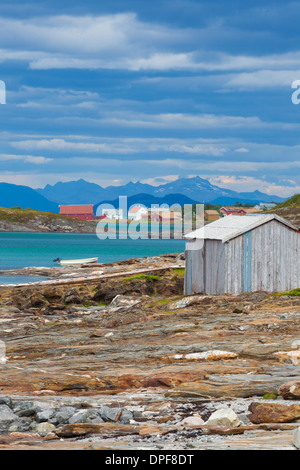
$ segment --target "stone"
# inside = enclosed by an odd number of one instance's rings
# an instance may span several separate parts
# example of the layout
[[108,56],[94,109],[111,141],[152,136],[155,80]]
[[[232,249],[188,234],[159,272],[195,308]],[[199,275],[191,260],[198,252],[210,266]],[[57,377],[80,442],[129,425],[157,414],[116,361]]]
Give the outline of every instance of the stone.
[[236,414],[232,409],[228,408],[223,408],[214,412],[209,418],[205,424],[213,426],[235,427],[239,427],[243,424]]
[[300,449],[300,427],[296,429],[295,429],[293,433],[293,444],[299,451]]
[[71,289],[67,291],[64,297],[64,302],[67,304],[80,304],[82,301],[81,297],[77,290],[75,288],[71,288]]
[[5,405],[0,405],[0,423],[10,423],[18,419],[18,417],[8,406],[4,404]]
[[186,355],[181,354],[177,354],[172,357],[177,360],[183,359],[194,360],[199,360],[214,361],[228,359],[234,359],[238,357],[239,356],[235,353],[230,352],[226,351],[216,350],[210,350],[208,351],[195,353],[185,354]]
[[55,410],[51,408],[46,408],[41,411],[37,413],[36,418],[37,422],[43,422],[47,421],[53,417],[54,417],[55,413]]
[[120,418],[122,413],[122,409],[118,408],[111,408],[107,406],[102,406],[99,412],[101,417],[104,421],[110,421],[117,422]]
[[0,405],[6,405],[10,408],[13,408],[13,403],[11,398],[9,397],[0,397]]
[[290,381],[282,385],[279,389],[279,395],[283,397],[283,398],[287,400],[290,399],[300,399],[300,381],[294,380],[295,381]]
[[131,420],[133,420],[133,414],[130,410],[124,409],[123,408],[121,415],[119,419],[120,424],[130,424]]
[[76,413],[76,409],[74,407],[64,406],[66,407],[62,407],[59,411],[55,416],[55,417],[51,419],[51,423],[61,425],[66,424],[68,423],[70,418]]
[[35,428],[36,432],[41,436],[46,436],[51,433],[55,430],[55,426],[52,424],[47,422],[43,422],[38,424],[37,424]]
[[200,416],[190,416],[185,418],[178,424],[182,425],[187,426],[200,426],[204,425],[204,422]]
[[300,418],[300,405],[295,404],[293,405],[283,405],[275,403],[266,403],[252,402],[248,409],[252,414],[248,416],[249,420],[254,424],[267,423],[277,423],[292,422],[299,418]]

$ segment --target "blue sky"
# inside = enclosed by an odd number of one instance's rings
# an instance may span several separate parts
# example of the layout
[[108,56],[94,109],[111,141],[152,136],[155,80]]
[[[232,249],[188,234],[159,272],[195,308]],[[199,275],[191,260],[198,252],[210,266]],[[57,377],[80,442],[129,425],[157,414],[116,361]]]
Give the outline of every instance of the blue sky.
[[295,2],[228,1],[164,0],[150,2],[146,0],[75,1],[69,2],[48,1],[0,2],[0,79],[6,83],[6,105],[0,105],[0,180],[35,187],[83,178],[103,186],[124,184],[130,181],[141,181],[153,184],[172,181],[178,178],[198,175],[220,186],[240,191],[257,190],[286,197],[300,191],[300,106],[292,103],[292,82],[300,79],[300,4]]

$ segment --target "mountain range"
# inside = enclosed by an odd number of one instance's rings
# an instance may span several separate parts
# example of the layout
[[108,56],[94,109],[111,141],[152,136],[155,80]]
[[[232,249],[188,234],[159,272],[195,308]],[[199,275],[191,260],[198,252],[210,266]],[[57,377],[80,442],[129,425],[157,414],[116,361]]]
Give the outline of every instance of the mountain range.
[[213,185],[208,181],[198,176],[191,178],[180,178],[176,181],[158,186],[154,186],[138,182],[133,182],[120,186],[109,186],[104,188],[94,183],[88,182],[82,179],[65,183],[59,182],[53,185],[47,185],[43,188],[33,189],[27,186],[16,185],[7,183],[0,183],[0,207],[10,208],[16,206],[24,209],[29,208],[49,212],[59,212],[58,204],[93,204],[97,207],[101,203],[110,203],[118,207],[118,196],[128,196],[128,206],[138,203],[148,206],[152,204],[180,204],[205,203],[231,205],[237,202],[255,204],[262,202],[281,202],[285,199],[275,195],[271,196],[258,191],[248,192],[238,192]]
[[52,212],[56,213],[59,212],[58,204],[55,202],[49,200],[35,190],[27,186],[16,185],[7,183],[0,183],[0,207],[8,208],[15,207],[19,207],[23,209],[28,209],[28,208],[46,212]]
[[[233,204],[237,202],[243,203],[274,202],[282,202],[284,199],[275,195],[268,195],[259,191],[247,192],[238,192],[213,185],[207,180],[198,176],[191,178],[180,178],[176,181],[158,186],[154,186],[138,182],[131,182],[122,186],[109,186],[104,188],[94,183],[90,183],[82,179],[75,181],[64,183],[60,182],[53,185],[47,185],[43,188],[35,190],[48,199],[61,204],[98,204],[106,201],[114,201],[120,196],[125,196],[129,197],[139,195],[149,195],[160,198],[164,198],[168,195],[173,194],[184,196],[195,202],[202,203],[223,204]],[[139,203],[144,203],[141,199]]]

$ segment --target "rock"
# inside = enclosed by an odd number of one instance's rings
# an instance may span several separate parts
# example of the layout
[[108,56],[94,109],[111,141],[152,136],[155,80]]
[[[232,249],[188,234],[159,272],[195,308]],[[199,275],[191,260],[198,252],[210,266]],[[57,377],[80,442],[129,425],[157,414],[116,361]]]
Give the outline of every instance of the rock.
[[62,407],[56,415],[55,417],[50,420],[51,424],[63,425],[68,423],[70,418],[76,413],[76,409],[74,407],[64,406],[66,407]]
[[8,406],[4,404],[5,405],[0,405],[0,423],[10,423],[18,419],[18,417]]
[[225,351],[215,350],[211,350],[209,351],[201,352],[197,353],[193,353],[182,355],[184,354],[177,354],[173,356],[172,357],[177,360],[183,359],[194,360],[201,360],[214,361],[228,359],[233,359],[238,357],[239,356],[235,353]]
[[290,381],[282,385],[279,389],[279,395],[280,395],[285,399],[300,399],[300,381],[294,380],[295,381]]
[[120,418],[122,413],[122,409],[118,408],[111,408],[106,406],[102,406],[99,412],[101,417],[105,422],[110,421],[117,422]]
[[300,417],[300,405],[295,404],[291,406],[272,403],[265,403],[253,402],[249,407],[249,411],[251,411],[251,415],[247,418],[254,424],[267,423],[277,423],[292,422]]
[[242,425],[243,424],[236,414],[232,409],[228,408],[223,408],[214,412],[209,418],[205,424],[215,426],[234,427],[238,427]]
[[35,428],[36,432],[41,436],[46,436],[55,430],[55,426],[54,425],[47,422],[44,422],[37,424]]
[[6,405],[10,408],[13,408],[13,403],[11,398],[9,397],[0,397],[0,405]]
[[53,417],[54,417],[55,413],[55,410],[51,408],[46,408],[41,411],[37,413],[36,418],[37,422],[43,422],[47,421]]
[[121,415],[119,419],[120,424],[130,424],[131,420],[133,420],[133,414],[130,410],[124,409],[123,408]]
[[111,301],[110,306],[111,307],[124,307],[126,308],[131,307],[141,302],[141,300],[133,297],[121,295],[118,295]]
[[178,424],[182,425],[189,426],[198,426],[204,425],[204,422],[200,416],[190,416],[185,418]]
[[295,428],[293,435],[293,444],[299,451],[300,449],[300,427],[296,429]]
[[81,297],[77,290],[75,288],[71,288],[71,289],[67,291],[64,297],[64,302],[67,304],[80,304],[82,301]]
[[280,362],[291,362],[295,365],[299,365],[300,363],[300,350],[296,350],[292,351],[279,351],[272,354],[278,357]]
[[82,423],[96,423],[94,424],[102,423],[104,422],[102,418],[100,416],[99,411],[95,410],[84,410],[74,414],[69,420],[69,424]]

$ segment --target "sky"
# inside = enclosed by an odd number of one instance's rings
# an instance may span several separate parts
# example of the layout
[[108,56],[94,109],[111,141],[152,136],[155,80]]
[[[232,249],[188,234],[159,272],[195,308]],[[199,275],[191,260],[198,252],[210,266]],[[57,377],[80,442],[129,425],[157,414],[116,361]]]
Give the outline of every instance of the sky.
[[[173,181],[181,177],[200,176],[221,187],[243,192],[259,190],[271,195],[288,197],[300,191],[300,106],[297,91],[300,87],[300,2],[220,0],[169,0],[51,1],[0,2],[0,78],[6,89],[6,101],[0,107],[0,181],[25,185],[36,188],[62,181],[72,181],[81,178],[104,186],[125,184],[131,181],[140,181],[156,185]],[[4,92],[0,85],[0,102]]]

